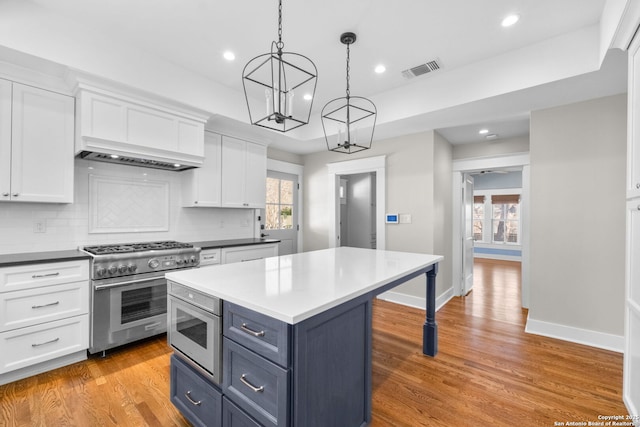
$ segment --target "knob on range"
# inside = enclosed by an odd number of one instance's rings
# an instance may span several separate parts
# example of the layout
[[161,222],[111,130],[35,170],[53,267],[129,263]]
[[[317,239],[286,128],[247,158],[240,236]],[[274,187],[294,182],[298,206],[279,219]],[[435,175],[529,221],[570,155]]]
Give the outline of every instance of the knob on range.
[[111,274],[116,274],[118,270],[117,266],[113,265],[112,265],[108,267],[108,272]]
[[155,259],[150,259],[148,262],[148,266],[153,269],[158,268],[160,264],[160,263],[157,259],[153,258]]
[[126,273],[128,269],[129,268],[125,265],[119,265],[118,268],[118,273],[119,271],[122,275],[122,273]]
[[97,276],[101,277],[105,275],[107,271],[106,268],[102,267],[98,267],[96,270],[96,272]]

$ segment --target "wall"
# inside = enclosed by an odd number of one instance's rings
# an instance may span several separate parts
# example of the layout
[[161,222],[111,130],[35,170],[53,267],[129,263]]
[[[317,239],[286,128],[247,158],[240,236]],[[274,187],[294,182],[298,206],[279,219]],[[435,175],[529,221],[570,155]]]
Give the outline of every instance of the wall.
[[[305,155],[305,227],[305,251],[328,248],[329,219],[328,214],[328,177],[327,164],[360,158],[386,155],[386,211],[412,214],[412,224],[386,225],[386,249],[410,252],[444,254],[445,260],[441,263],[437,283],[437,296],[443,295],[451,286],[451,202],[451,145],[433,131],[420,133],[374,142],[371,149],[350,156],[326,151]],[[419,300],[424,301],[425,294],[424,279],[417,279],[394,290],[408,297],[408,303]]]
[[530,206],[531,242],[530,247],[531,283],[528,331],[551,325],[551,335],[571,334],[573,330],[566,327],[589,331],[591,340],[604,339],[607,335],[622,336],[624,331],[625,211],[626,127],[626,95],[623,94],[532,112],[530,153],[531,165],[531,201]]
[[[76,159],[75,166],[74,204],[14,203],[0,203],[0,254],[71,249],[91,244],[121,243],[162,240],[195,241],[253,237],[253,209],[185,208],[180,207],[181,187],[181,173],[144,168],[103,163]],[[89,233],[89,174],[138,180],[147,180],[169,182],[169,231],[136,233]],[[45,233],[34,233],[34,221],[44,221],[46,228]]]
[[500,155],[527,152],[529,151],[529,135],[523,136],[477,143],[453,145],[453,160],[469,158],[486,157],[491,157]]

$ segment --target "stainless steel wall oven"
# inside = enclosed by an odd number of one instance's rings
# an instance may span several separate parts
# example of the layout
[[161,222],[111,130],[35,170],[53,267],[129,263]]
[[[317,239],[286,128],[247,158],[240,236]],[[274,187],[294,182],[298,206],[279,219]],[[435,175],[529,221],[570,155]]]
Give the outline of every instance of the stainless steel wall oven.
[[193,290],[176,283],[168,281],[169,295],[169,322],[168,339],[171,346],[176,350],[176,354],[207,377],[211,381],[216,384],[220,384],[222,379],[222,300]]
[[188,244],[170,241],[116,245],[88,246],[82,249],[92,255],[91,276],[91,314],[90,353],[104,352],[108,349],[167,331],[167,283],[164,277],[165,272],[178,269],[198,267],[200,249]]

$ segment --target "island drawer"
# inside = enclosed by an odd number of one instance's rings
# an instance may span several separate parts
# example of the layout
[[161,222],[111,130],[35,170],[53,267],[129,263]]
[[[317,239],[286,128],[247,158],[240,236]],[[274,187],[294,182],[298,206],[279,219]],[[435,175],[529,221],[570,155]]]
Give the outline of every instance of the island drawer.
[[223,413],[222,418],[222,427],[262,427],[261,425],[225,397],[223,397],[223,402],[222,409]]
[[191,367],[174,355],[171,355],[171,367],[170,400],[180,411],[194,426],[211,427],[217,427],[221,426],[222,420],[222,394],[214,385],[205,380],[194,371]]
[[289,403],[288,399],[290,388],[290,370],[284,369],[246,349],[242,346],[224,337],[223,342],[223,386],[224,394],[241,408],[264,426],[273,427],[289,426]]
[[290,347],[289,346],[291,330],[291,326],[284,322],[231,303],[225,301],[223,305],[223,335],[239,343],[258,354],[284,367],[289,367],[291,363]]

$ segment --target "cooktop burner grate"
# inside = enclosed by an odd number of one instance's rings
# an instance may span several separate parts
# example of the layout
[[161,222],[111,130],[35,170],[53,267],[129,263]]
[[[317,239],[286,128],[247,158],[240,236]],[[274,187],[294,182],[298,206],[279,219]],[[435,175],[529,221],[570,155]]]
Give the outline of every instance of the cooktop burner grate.
[[173,241],[158,241],[156,242],[147,242],[123,244],[100,245],[94,246],[86,246],[82,249],[87,252],[94,255],[106,255],[123,253],[140,252],[154,250],[166,250],[171,249],[192,248],[193,244],[184,243]]

